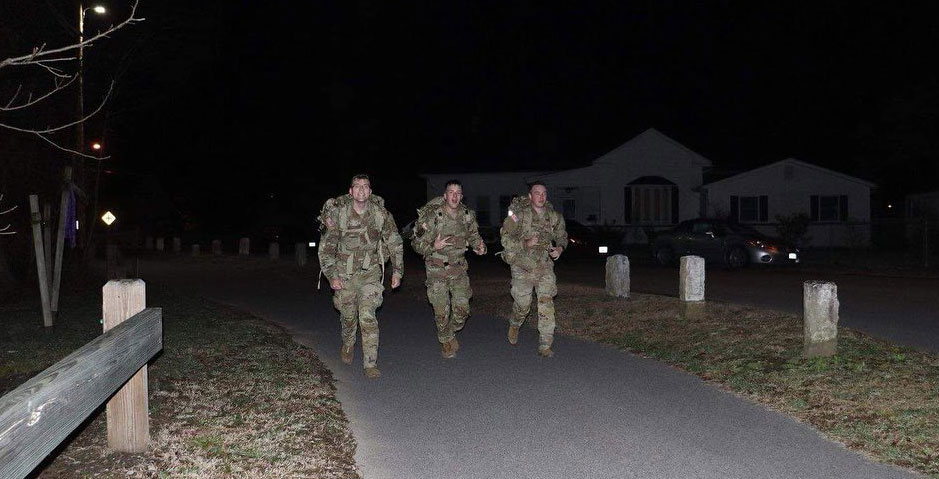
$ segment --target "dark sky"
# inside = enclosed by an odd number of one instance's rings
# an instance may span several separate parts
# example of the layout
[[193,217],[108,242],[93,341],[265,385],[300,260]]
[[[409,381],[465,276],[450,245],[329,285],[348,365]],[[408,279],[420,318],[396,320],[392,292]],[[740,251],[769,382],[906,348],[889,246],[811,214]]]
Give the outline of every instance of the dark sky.
[[[887,197],[937,188],[939,87],[933,64],[939,35],[934,8],[861,2],[557,2],[472,2],[274,1],[262,2],[145,0],[140,10],[147,20],[119,38],[121,52],[134,45],[119,79],[121,86],[108,127],[119,171],[158,174],[167,191],[194,201],[232,201],[235,209],[261,195],[297,188],[299,178],[342,192],[352,172],[367,171],[376,176],[376,193],[422,188],[414,175],[422,171],[565,168],[585,164],[652,126],[728,169],[750,168],[792,156],[879,182]],[[103,50],[97,73],[106,78],[114,64]]]

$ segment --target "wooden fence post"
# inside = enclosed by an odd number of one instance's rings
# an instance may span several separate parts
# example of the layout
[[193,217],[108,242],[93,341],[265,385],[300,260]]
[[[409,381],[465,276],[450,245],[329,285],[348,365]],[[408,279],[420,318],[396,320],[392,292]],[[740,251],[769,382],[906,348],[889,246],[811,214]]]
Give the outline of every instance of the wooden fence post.
[[29,195],[29,199],[33,234],[34,246],[40,293],[43,319],[45,327],[53,327],[53,321],[50,306],[49,282],[47,276],[47,270],[45,264],[45,256],[43,252],[43,246],[41,220],[41,215],[39,209],[38,195]]
[[[108,402],[106,410],[108,443],[109,448],[116,451],[138,453],[146,450],[149,439],[148,388],[147,384],[148,376],[145,363]],[[139,279],[133,280],[111,280],[103,287],[103,324],[105,333],[144,309],[146,301],[145,294],[145,283]]]
[[61,195],[59,214],[58,228],[56,232],[56,239],[54,255],[55,261],[54,267],[52,288],[51,307],[53,314],[57,313],[58,309],[62,271],[62,263],[64,247],[64,242],[69,198],[71,191],[72,170],[70,166],[65,166],[63,176],[63,189]]

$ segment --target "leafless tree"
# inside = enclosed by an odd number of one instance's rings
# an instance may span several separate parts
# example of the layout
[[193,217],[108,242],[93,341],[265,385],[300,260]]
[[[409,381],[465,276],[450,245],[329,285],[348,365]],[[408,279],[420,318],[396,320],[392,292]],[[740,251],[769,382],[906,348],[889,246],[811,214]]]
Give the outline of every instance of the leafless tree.
[[[127,26],[145,20],[137,15],[139,0],[135,0],[128,14],[124,20],[100,32],[80,41],[50,49],[45,43],[35,46],[30,53],[0,60],[0,82],[4,82],[4,69],[11,69],[15,67],[38,69],[46,79],[44,87],[40,87],[38,91],[24,91],[23,85],[19,84],[8,99],[0,99],[0,120],[6,115],[26,111],[31,108],[35,108],[60,96],[58,94],[72,85],[80,77],[79,66],[66,67],[77,62],[79,50],[90,47],[108,38],[117,31]],[[8,120],[0,121],[0,128],[35,136],[56,148],[82,157],[100,160],[108,157],[88,154],[68,148],[51,137],[53,134],[80,124],[99,113],[107,102],[114,88],[113,80],[107,92],[96,107],[89,113],[71,120],[56,121],[43,126],[29,126],[17,124]]]
[[[18,232],[11,230],[11,223],[7,222],[3,225],[4,221],[0,221],[0,230],[0,235],[13,235]],[[3,209],[3,201],[4,195],[0,192],[0,216],[8,214],[17,209],[18,205],[14,205],[6,209]]]

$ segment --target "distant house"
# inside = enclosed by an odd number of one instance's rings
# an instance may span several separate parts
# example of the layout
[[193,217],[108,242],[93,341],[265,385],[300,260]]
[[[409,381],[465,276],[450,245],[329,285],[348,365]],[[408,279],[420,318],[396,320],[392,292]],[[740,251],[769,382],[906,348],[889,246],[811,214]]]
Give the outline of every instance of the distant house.
[[600,225],[624,229],[626,243],[645,242],[653,231],[671,227],[682,221],[702,216],[723,217],[752,225],[768,234],[776,235],[776,216],[805,213],[812,221],[808,235],[813,246],[864,246],[870,242],[870,193],[874,183],[794,159],[788,159],[705,184],[704,175],[713,166],[711,161],[658,131],[650,128],[584,167],[559,171],[459,173],[431,173],[420,175],[427,179],[427,198],[440,195],[447,180],[455,177],[463,183],[466,204],[476,210],[481,226],[498,226],[505,216],[512,197],[527,193],[527,184],[535,180],[542,180],[548,187],[549,199],[566,218],[588,225]]
[[512,196],[527,193],[527,184],[535,180],[542,180],[548,187],[549,199],[566,218],[590,225],[626,226],[635,241],[644,239],[643,229],[669,227],[683,220],[696,217],[700,209],[698,188],[702,185],[704,169],[712,166],[709,160],[654,129],[649,129],[595,160],[589,166],[569,170],[544,172],[478,173],[465,174],[439,173],[421,175],[427,180],[428,198],[441,194],[446,180],[454,177],[462,181],[466,204],[476,209],[481,225],[500,225]]
[[725,217],[733,221],[749,224],[769,235],[776,234],[777,217],[803,213],[811,219],[808,235],[809,245],[825,247],[853,247],[870,245],[870,192],[876,185],[865,180],[790,158],[703,185],[701,189],[702,216]]

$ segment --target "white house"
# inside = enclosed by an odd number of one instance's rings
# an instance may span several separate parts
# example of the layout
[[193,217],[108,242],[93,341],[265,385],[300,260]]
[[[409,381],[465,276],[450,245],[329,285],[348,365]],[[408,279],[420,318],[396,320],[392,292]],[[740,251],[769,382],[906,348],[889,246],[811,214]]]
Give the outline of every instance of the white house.
[[807,235],[811,246],[834,247],[853,247],[869,245],[870,239],[870,193],[875,184],[855,177],[790,158],[703,185],[701,189],[702,216],[725,217],[733,221],[750,224],[767,234],[776,235],[777,216],[787,216],[800,213],[807,215],[811,221]]
[[527,193],[527,184],[535,180],[543,181],[548,187],[549,200],[568,218],[589,225],[634,226],[626,230],[641,240],[643,228],[659,228],[671,226],[683,220],[697,217],[700,209],[698,188],[702,185],[704,169],[711,166],[710,161],[654,129],[649,129],[595,160],[589,166],[569,170],[546,172],[483,173],[461,174],[438,173],[421,175],[427,180],[428,198],[441,194],[446,181],[451,178],[459,179],[463,184],[466,204],[476,209],[481,225],[500,225],[512,196]]

